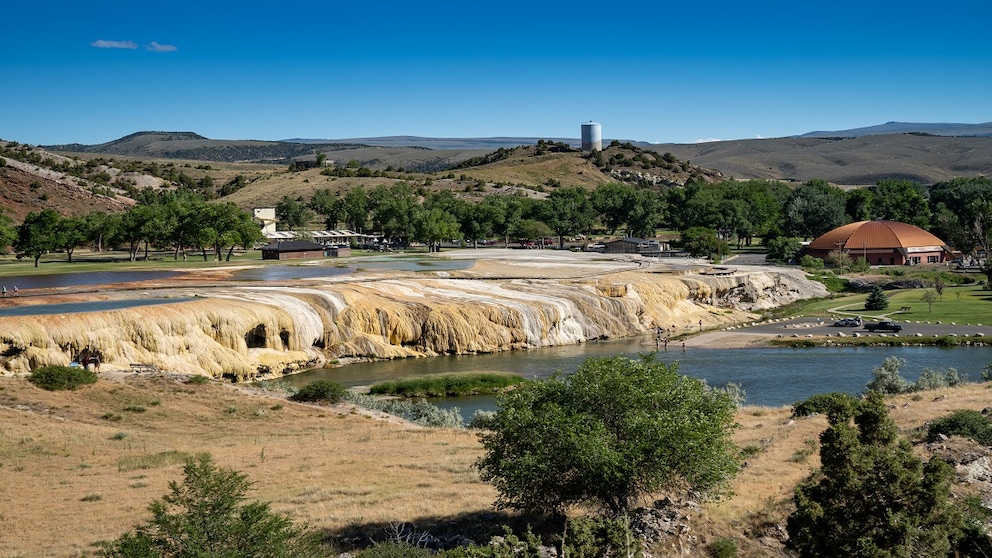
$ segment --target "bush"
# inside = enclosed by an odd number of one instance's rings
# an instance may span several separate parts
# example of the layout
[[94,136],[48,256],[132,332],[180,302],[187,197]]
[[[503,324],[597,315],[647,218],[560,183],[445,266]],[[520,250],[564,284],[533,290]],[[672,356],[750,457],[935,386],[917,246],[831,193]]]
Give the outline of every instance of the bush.
[[639,557],[643,556],[642,547],[639,540],[632,533],[630,527],[625,518],[599,518],[595,519],[579,517],[568,520],[565,539],[563,543],[565,556],[580,558],[594,558],[604,556],[610,556]]
[[319,380],[306,385],[290,397],[293,401],[304,402],[327,402],[332,404],[337,403],[344,399],[348,391],[341,385],[329,380]]
[[914,391],[922,391],[939,389],[949,387],[954,387],[962,384],[967,383],[967,376],[960,374],[955,368],[941,369],[933,369],[927,368],[921,374],[914,386]]
[[931,423],[927,431],[927,438],[929,442],[937,441],[941,435],[948,436],[959,436],[969,438],[980,444],[987,446],[992,446],[992,424],[988,418],[977,411],[971,410],[958,410],[948,416],[936,420]]
[[792,415],[795,418],[810,416],[814,414],[818,414],[844,416],[852,416],[858,404],[858,400],[854,397],[848,394],[839,392],[830,392],[832,393],[818,394],[814,395],[805,400],[794,405]]
[[300,558],[323,555],[315,535],[295,526],[288,518],[272,513],[267,503],[258,502],[244,503],[251,483],[245,475],[236,471],[216,467],[209,454],[187,461],[184,469],[185,479],[182,484],[170,482],[170,493],[148,505],[153,518],[114,541],[103,544],[105,555],[112,558],[179,557],[191,556],[212,557],[240,556]]
[[365,394],[348,394],[347,401],[370,410],[374,410],[394,415],[419,425],[432,428],[463,428],[463,419],[458,408],[442,409],[424,400],[419,400],[415,402],[407,400],[381,399]]
[[374,395],[397,395],[407,397],[434,397],[472,395],[482,393],[494,393],[520,383],[525,378],[515,374],[487,373],[471,373],[469,374],[447,374],[409,378],[378,383],[371,386],[369,392]]
[[356,552],[351,555],[355,558],[428,558],[433,556],[432,552],[425,548],[417,547],[405,542],[394,542],[390,541],[377,544]]
[[824,267],[824,263],[823,259],[815,257],[808,255],[804,255],[800,260],[800,265],[803,269],[808,270],[822,270]]
[[51,391],[68,390],[74,390],[83,385],[96,383],[98,378],[95,372],[83,368],[58,365],[50,365],[33,370],[28,378],[30,382],[43,389]]
[[912,391],[913,385],[902,376],[899,371],[900,367],[905,364],[905,360],[894,357],[887,357],[882,365],[873,369],[873,373],[874,379],[866,385],[868,390],[890,395],[904,393]]
[[707,550],[710,557],[715,558],[736,558],[738,555],[737,543],[732,539],[724,537],[721,537],[716,539],[708,545]]

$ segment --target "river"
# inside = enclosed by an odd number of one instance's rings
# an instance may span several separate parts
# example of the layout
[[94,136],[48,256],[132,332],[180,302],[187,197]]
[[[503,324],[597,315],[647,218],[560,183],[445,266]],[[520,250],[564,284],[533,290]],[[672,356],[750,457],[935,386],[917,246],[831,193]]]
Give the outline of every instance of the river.
[[[657,359],[666,362],[678,362],[680,372],[689,376],[704,379],[712,386],[723,386],[729,383],[739,383],[747,394],[746,404],[768,406],[790,405],[815,394],[837,391],[857,395],[872,378],[872,371],[891,355],[907,361],[900,371],[906,379],[915,380],[924,369],[954,368],[973,381],[980,381],[983,368],[992,362],[992,347],[834,347],[806,348],[684,349],[677,346],[657,353]],[[389,379],[432,374],[495,371],[519,373],[528,377],[547,377],[557,371],[572,372],[587,358],[624,354],[632,357],[654,350],[653,336],[647,336],[564,346],[479,355],[466,355],[360,363],[334,368],[318,369],[284,378],[291,384],[301,386],[318,379],[332,380],[346,386],[366,385]],[[433,402],[443,407],[459,407],[467,417],[476,409],[493,410],[495,400],[490,396],[441,398]]]

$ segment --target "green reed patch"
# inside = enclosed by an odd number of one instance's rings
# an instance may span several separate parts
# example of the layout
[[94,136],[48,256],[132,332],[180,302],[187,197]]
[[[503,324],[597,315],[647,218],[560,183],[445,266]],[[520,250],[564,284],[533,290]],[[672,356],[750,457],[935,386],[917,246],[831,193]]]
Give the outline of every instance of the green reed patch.
[[390,395],[406,397],[432,397],[472,395],[497,392],[525,381],[522,376],[515,374],[493,373],[469,373],[467,374],[452,374],[425,376],[382,382],[371,386],[370,393],[376,395]]

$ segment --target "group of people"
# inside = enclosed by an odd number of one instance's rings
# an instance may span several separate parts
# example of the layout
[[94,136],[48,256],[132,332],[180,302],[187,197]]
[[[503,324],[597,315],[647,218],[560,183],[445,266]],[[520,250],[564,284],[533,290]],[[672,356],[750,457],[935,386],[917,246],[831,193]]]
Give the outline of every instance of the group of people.
[[[668,330],[665,328],[659,326],[656,331],[656,347],[662,348],[662,346],[667,350],[669,342]],[[676,325],[673,324],[671,328],[672,335],[676,333]],[[682,348],[685,349],[685,343],[683,340],[682,344]]]
[[[3,298],[6,298],[8,294],[7,288],[5,285],[1,286],[0,287],[0,295],[1,293]],[[12,288],[12,292],[14,297],[18,296],[19,292],[18,288],[15,284]]]

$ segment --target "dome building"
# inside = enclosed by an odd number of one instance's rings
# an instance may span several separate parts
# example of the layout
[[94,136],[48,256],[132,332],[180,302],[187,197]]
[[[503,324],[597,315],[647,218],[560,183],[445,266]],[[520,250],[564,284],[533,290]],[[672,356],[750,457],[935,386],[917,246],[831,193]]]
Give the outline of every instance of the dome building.
[[863,257],[872,265],[913,265],[942,263],[954,259],[952,251],[945,242],[932,234],[916,226],[896,221],[877,220],[854,222],[834,229],[818,237],[800,251],[797,258],[807,255],[827,259],[830,253],[839,250],[848,254],[852,259]]

